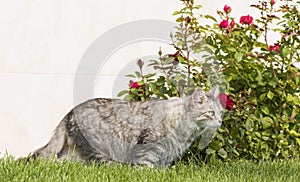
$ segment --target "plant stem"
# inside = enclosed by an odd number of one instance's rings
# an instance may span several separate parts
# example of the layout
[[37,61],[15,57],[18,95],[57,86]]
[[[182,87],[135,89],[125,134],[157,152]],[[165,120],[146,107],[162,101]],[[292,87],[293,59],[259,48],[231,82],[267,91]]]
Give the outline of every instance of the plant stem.
[[[189,25],[190,24],[186,23],[184,28],[184,32],[182,32],[183,34],[184,42],[185,48],[186,46],[187,56],[186,54],[187,62],[187,87],[190,87],[190,81],[191,69],[191,65],[189,57],[190,56],[190,52],[188,44],[188,35]],[[191,12],[191,14],[193,13],[192,10],[192,8],[190,8]]]

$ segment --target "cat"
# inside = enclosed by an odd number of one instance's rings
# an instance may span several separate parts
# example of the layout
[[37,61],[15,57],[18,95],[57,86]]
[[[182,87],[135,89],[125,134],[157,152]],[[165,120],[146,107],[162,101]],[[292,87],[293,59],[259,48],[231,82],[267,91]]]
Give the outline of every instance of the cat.
[[221,114],[222,108],[218,99],[219,91],[219,87],[215,87],[206,93],[199,89],[195,89],[192,95],[184,98],[172,98],[168,100],[157,100],[141,102],[132,102],[118,99],[98,98],[87,101],[75,107],[64,117],[55,130],[53,135],[48,143],[34,152],[32,156],[35,157],[50,158],[54,156],[59,159],[68,159],[73,158],[84,161],[109,162],[123,163],[133,165],[144,165],[152,167],[161,167],[168,166],[177,158],[184,154],[184,153],[207,126],[216,128],[221,125]]

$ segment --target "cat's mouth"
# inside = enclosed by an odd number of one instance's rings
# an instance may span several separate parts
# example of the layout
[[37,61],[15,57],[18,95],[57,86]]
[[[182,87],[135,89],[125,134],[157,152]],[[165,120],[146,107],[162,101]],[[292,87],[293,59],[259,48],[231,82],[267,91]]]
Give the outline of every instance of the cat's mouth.
[[217,128],[221,126],[222,122],[223,121],[220,121],[212,119],[208,119],[205,117],[202,116],[204,115],[200,115],[200,116],[196,118],[196,119],[198,123],[198,125],[203,126],[207,126],[213,128]]
[[207,126],[214,128],[216,128],[220,127],[222,122],[218,121],[209,121],[207,124]]

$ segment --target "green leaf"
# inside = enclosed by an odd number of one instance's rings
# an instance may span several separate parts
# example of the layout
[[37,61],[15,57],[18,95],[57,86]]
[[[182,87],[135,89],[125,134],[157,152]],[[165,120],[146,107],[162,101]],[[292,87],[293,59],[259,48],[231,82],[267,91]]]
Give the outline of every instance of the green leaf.
[[141,76],[140,72],[136,71],[135,72],[136,75],[139,79]]
[[274,95],[274,93],[270,91],[269,91],[267,95],[267,96],[271,101],[273,99]]
[[162,80],[158,80],[156,83],[157,86],[162,86],[166,83]]
[[218,155],[222,157],[223,159],[227,158],[227,152],[222,148],[218,150]]
[[240,52],[236,52],[234,56],[235,58],[238,62],[242,60],[244,54]]
[[289,102],[293,101],[293,96],[290,94],[288,94],[286,98],[287,102]]
[[138,89],[134,88],[132,88],[130,89],[131,93],[136,94],[138,94]]
[[182,17],[180,17],[175,20],[176,22],[180,22],[184,21],[184,18]]
[[177,58],[180,63],[182,63],[186,60],[181,56],[178,56]]
[[261,122],[264,130],[265,129],[266,129],[271,127],[273,122],[272,118],[268,117],[264,117]]
[[277,86],[278,85],[278,81],[274,79],[272,81],[271,79],[268,83],[268,85],[272,86],[273,87]]
[[156,73],[151,73],[143,76],[145,77],[143,78],[150,78],[156,75]]
[[264,93],[265,94],[261,94],[259,97],[259,98],[262,102],[265,98],[266,94]]
[[176,11],[172,14],[175,15],[181,14],[181,12],[180,11]]
[[291,50],[287,48],[283,48],[282,50],[282,54],[284,58],[285,57],[292,52],[291,51]]
[[218,22],[217,21],[213,16],[209,15],[204,15],[204,18],[213,20],[214,22]]
[[129,77],[135,78],[137,77],[133,74],[129,74],[124,76]]
[[261,82],[262,80],[262,75],[261,71],[257,70],[257,72],[256,81]]
[[149,83],[149,88],[150,86],[151,91],[156,91],[157,87],[156,89],[156,84],[154,83]]
[[251,131],[252,129],[252,121],[248,120],[247,120],[245,124],[245,127],[247,131]]
[[300,100],[298,96],[294,96],[293,99],[294,106],[295,105],[299,105],[300,104]]
[[138,85],[140,86],[144,85],[144,81],[142,80],[140,81],[138,81]]
[[135,95],[131,94],[129,94],[123,99],[128,100],[134,100],[132,99],[136,96]]
[[128,90],[124,90],[120,92],[119,92],[117,96],[118,97],[120,97],[124,95],[129,93]]
[[175,76],[175,80],[179,80],[177,81],[185,79],[187,77],[184,75],[179,74]]
[[179,47],[184,46],[186,44],[182,41],[177,41],[176,45]]
[[222,143],[218,141],[213,141],[210,143],[210,147],[216,150],[220,149],[222,147]]
[[218,132],[220,133],[224,133],[226,131],[224,129],[220,128],[218,128]]
[[262,138],[264,141],[268,141],[269,139],[270,138],[266,136],[262,136]]
[[261,134],[258,132],[254,132],[255,135],[259,138],[261,138]]
[[233,149],[233,153],[234,153],[238,156],[240,156],[239,152],[235,149]]
[[230,82],[233,78],[233,76],[225,76],[225,80],[228,82]]
[[269,111],[268,107],[264,106],[262,106],[261,109],[264,114],[269,115]]
[[236,52],[237,51],[236,48],[232,47],[228,47],[227,49],[232,52]]
[[216,152],[215,150],[209,147],[209,149],[208,147],[205,151],[206,154],[212,154]]
[[167,64],[169,64],[173,62],[175,59],[175,57],[169,57],[162,63]]

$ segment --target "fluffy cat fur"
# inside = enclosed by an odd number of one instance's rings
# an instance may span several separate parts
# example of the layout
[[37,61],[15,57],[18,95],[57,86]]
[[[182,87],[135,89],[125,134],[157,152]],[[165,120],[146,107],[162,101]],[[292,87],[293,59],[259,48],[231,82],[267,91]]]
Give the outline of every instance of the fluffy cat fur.
[[184,153],[201,133],[206,126],[217,127],[221,124],[221,112],[222,108],[218,100],[218,87],[214,87],[211,91],[205,93],[200,89],[196,89],[192,95],[184,98],[174,98],[167,100],[159,100],[143,102],[132,102],[115,99],[100,98],[90,100],[77,106],[68,113],[59,124],[49,142],[43,147],[35,151],[33,157],[39,157],[50,158],[55,156],[59,159],[69,159],[73,157],[79,160],[88,161],[107,162],[111,161],[135,165],[144,165],[156,167],[168,166],[173,161]]

